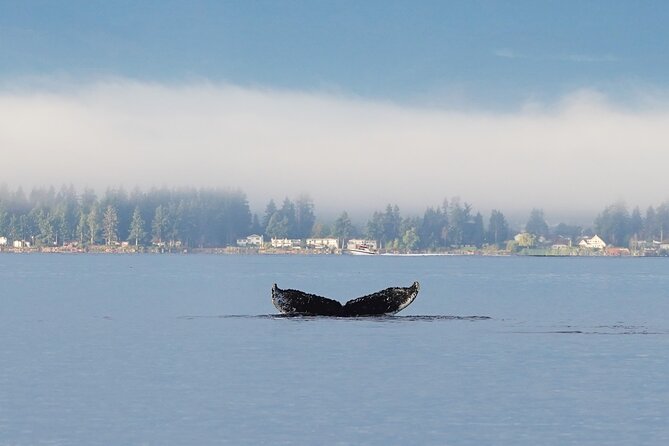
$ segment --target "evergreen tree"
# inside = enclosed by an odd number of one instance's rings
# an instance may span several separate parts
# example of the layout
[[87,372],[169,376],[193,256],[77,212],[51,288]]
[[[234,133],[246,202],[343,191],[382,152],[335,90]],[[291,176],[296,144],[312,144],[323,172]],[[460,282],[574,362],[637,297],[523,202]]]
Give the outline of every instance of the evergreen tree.
[[264,230],[260,223],[259,219],[257,214],[253,214],[252,219],[252,223],[250,231],[250,233],[259,235],[264,233]]
[[76,238],[76,227],[78,222],[80,205],[76,191],[73,185],[65,186],[63,185],[58,193],[56,197],[56,205],[54,214],[56,218],[57,229],[59,240],[59,244],[63,244]]
[[420,242],[420,246],[425,249],[434,249],[446,245],[446,239],[448,231],[448,220],[445,212],[442,212],[441,208],[437,207],[436,209],[429,207],[425,212],[421,223],[418,229],[418,234]]
[[8,212],[6,211],[5,207],[1,202],[0,204],[0,236],[7,236],[9,232],[9,226],[10,218]]
[[116,209],[113,205],[108,205],[105,211],[103,218],[103,233],[105,240],[106,245],[111,245],[118,241],[118,217]]
[[93,208],[97,203],[97,198],[95,192],[91,189],[85,189],[81,197],[81,206],[86,214],[90,213]]
[[38,210],[34,209],[31,213],[34,217],[39,232],[37,236],[37,240],[43,245],[47,245],[49,246],[54,244],[55,232],[52,216],[48,212],[43,209]]
[[312,232],[311,236],[316,238],[331,237],[336,237],[332,233],[332,226],[324,223],[316,222],[313,226]]
[[636,206],[633,211],[631,217],[630,222],[630,226],[629,230],[632,237],[636,240],[641,236],[643,229],[643,219],[640,210],[638,206]]
[[85,241],[89,239],[89,227],[88,223],[87,216],[83,208],[79,209],[79,218],[76,229],[76,234],[78,238],[80,245],[83,245]]
[[669,236],[669,201],[665,201],[658,207],[657,212],[657,216],[659,229],[660,233],[658,239],[663,243]]
[[492,209],[490,216],[486,240],[490,243],[498,246],[499,247],[503,246],[509,238],[509,227],[504,215],[500,211]]
[[100,228],[100,218],[97,203],[93,203],[90,211],[87,216],[88,232],[90,236],[90,243],[93,245],[97,239]]
[[283,215],[281,211],[276,211],[270,219],[267,227],[266,232],[269,237],[274,238],[280,239],[289,237],[289,222],[287,217]]
[[609,244],[616,246],[627,246],[631,235],[630,230],[630,215],[624,203],[615,203],[605,208],[598,216],[595,221],[595,227],[598,234]]
[[113,207],[117,218],[117,226],[116,230],[117,236],[117,240],[121,239],[125,240],[129,231],[129,227],[133,208],[128,198],[127,194],[123,188],[115,189],[110,188],[106,191],[104,196],[100,202],[100,209],[107,209],[109,205]]
[[480,212],[474,216],[473,220],[470,225],[471,230],[470,233],[470,237],[467,244],[473,245],[477,247],[482,247],[485,236],[483,218]]
[[10,218],[9,227],[8,229],[9,237],[13,241],[22,239],[19,223],[19,219],[16,215],[12,214]]
[[576,225],[570,225],[561,222],[555,227],[554,232],[556,236],[569,238],[573,242],[577,241],[578,238],[583,235],[583,227]]
[[549,232],[547,224],[544,217],[544,212],[542,209],[538,209],[534,208],[531,212],[527,223],[525,228],[526,232],[539,236],[547,237]]
[[267,205],[265,211],[261,224],[262,227],[265,234],[268,235],[268,234],[266,230],[273,215],[277,212],[277,208],[275,203],[273,199],[271,199]]
[[448,208],[448,234],[450,243],[455,246],[461,246],[469,242],[467,227],[471,220],[471,206],[467,203],[461,206],[458,198],[453,198]]
[[384,214],[374,211],[372,218],[368,221],[366,234],[369,239],[375,240],[381,244],[384,240],[384,227],[383,222]]
[[139,241],[143,239],[146,235],[145,227],[145,223],[141,215],[141,212],[139,206],[136,206],[133,213],[130,228],[128,240],[130,241],[134,241],[135,247],[139,246]]
[[281,219],[284,220],[287,227],[287,238],[298,238],[298,232],[296,210],[295,204],[288,198],[286,197],[279,212]]
[[182,203],[170,203],[167,213],[166,232],[166,236],[169,241],[169,246],[175,246],[177,241],[180,240],[181,235],[184,210]]
[[407,217],[402,220],[399,231],[402,236],[397,241],[399,246],[406,251],[412,251],[418,248],[420,240],[417,229],[421,221],[419,218],[411,218]]
[[382,242],[387,242],[396,240],[400,238],[400,229],[402,221],[399,208],[397,205],[392,206],[388,204],[382,220],[383,232]]
[[398,205],[393,206],[388,204],[384,213],[374,211],[372,218],[368,221],[367,228],[367,237],[378,241],[380,245],[388,249],[394,246],[399,240],[401,236],[401,230],[402,220]]
[[316,219],[314,213],[314,204],[310,197],[306,195],[301,195],[296,201],[295,207],[296,227],[296,234],[297,238],[306,238],[310,236]]
[[646,241],[651,241],[659,238],[660,230],[660,226],[658,217],[656,212],[652,205],[648,207],[650,208],[647,209],[643,227],[644,237]]
[[402,238],[402,243],[405,248],[409,251],[413,251],[418,245],[419,241],[419,237],[417,231],[415,227],[411,227],[405,231]]
[[161,244],[163,241],[168,222],[166,212],[161,204],[155,210],[154,217],[152,223],[152,233],[154,242]]
[[354,234],[354,229],[351,221],[346,211],[344,211],[337,219],[334,224],[332,231],[332,235],[340,240],[344,241],[350,238]]

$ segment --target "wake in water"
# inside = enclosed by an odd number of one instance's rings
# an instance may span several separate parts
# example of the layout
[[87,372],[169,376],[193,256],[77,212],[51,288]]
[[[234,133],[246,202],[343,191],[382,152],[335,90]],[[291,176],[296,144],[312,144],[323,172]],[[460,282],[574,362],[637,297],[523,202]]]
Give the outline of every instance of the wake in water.
[[397,316],[389,315],[358,317],[337,317],[309,316],[293,315],[280,314],[276,315],[266,315],[273,319],[282,319],[286,318],[293,319],[302,319],[311,320],[324,319],[347,320],[367,321],[388,322],[402,322],[423,321],[428,322],[454,320],[475,321],[492,319],[487,316],[465,316],[443,315],[413,315]]
[[485,316],[466,316],[444,315],[415,315],[395,316],[391,315],[356,317],[315,316],[296,315],[284,314],[268,314],[264,315],[228,315],[206,316],[188,315],[190,316],[180,316],[179,319],[193,319],[208,318],[231,319],[270,319],[309,320],[307,321],[322,320],[373,321],[382,322],[403,322],[422,321],[427,322],[457,320],[464,321],[479,321],[492,319],[491,317]]
[[[468,316],[446,315],[407,315],[401,316],[391,315],[356,317],[314,316],[280,314],[263,314],[259,315],[189,315],[177,317],[180,319],[192,320],[197,319],[249,319],[284,320],[314,322],[325,320],[344,321],[367,321],[385,323],[430,322],[459,321],[467,321],[474,322],[495,320],[491,317],[476,315]],[[617,323],[618,324],[587,326],[563,325],[528,327],[524,329],[501,330],[502,332],[520,334],[592,335],[669,335],[669,329],[650,328],[646,326]],[[498,321],[514,324],[511,320],[499,319]]]
[[581,327],[568,325],[564,326],[547,327],[540,330],[514,331],[511,333],[526,334],[561,334],[584,335],[665,335],[669,334],[669,330],[662,330],[652,329],[645,326],[621,324],[615,324],[611,325],[600,325],[588,327]]

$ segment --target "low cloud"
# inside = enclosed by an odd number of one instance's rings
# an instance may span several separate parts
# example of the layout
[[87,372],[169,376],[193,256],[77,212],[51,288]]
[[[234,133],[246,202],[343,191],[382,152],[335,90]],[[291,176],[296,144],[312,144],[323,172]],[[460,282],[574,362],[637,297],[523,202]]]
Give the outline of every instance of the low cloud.
[[528,104],[516,112],[497,113],[421,108],[311,92],[280,91],[200,82],[177,86],[136,82],[124,79],[57,88],[6,88],[0,92],[0,161],[4,167],[1,182],[22,187],[70,183],[80,188],[190,186],[242,188],[248,195],[253,209],[262,210],[269,199],[310,193],[319,210],[377,210],[395,202],[406,212],[422,212],[426,206],[440,204],[444,197],[460,196],[481,210],[497,208],[505,212],[527,212],[533,207],[544,207],[548,216],[598,212],[608,203],[621,199],[647,207],[669,198],[668,154],[665,129],[669,128],[669,108],[657,106],[628,109],[612,105],[602,96],[590,91],[577,92],[552,105]]

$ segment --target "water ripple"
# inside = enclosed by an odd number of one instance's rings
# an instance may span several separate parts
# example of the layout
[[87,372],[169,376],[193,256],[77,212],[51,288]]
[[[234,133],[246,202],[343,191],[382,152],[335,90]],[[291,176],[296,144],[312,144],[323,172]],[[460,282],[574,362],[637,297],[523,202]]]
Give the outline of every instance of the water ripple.
[[485,316],[467,316],[445,315],[415,315],[397,316],[389,315],[383,316],[349,317],[319,316],[291,315],[287,314],[267,314],[263,315],[214,315],[210,316],[202,315],[189,315],[177,317],[180,319],[204,319],[208,318],[225,319],[283,319],[313,321],[314,320],[344,320],[348,321],[352,320],[386,322],[409,322],[418,321],[429,322],[454,320],[469,321],[479,321],[492,319],[491,317]]
[[511,333],[528,334],[560,334],[583,335],[665,335],[669,334],[669,330],[665,330],[651,329],[645,326],[621,324],[614,324],[612,325],[600,325],[587,327],[569,326],[564,326],[546,327],[545,329],[514,331]]

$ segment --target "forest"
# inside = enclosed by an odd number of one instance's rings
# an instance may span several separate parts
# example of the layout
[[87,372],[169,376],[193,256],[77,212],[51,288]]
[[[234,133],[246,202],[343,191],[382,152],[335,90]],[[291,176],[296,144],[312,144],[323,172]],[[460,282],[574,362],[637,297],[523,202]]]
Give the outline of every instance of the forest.
[[137,246],[158,245],[200,248],[234,246],[238,239],[254,233],[276,238],[335,237],[341,239],[363,237],[375,240],[386,249],[431,251],[464,246],[505,248],[518,232],[525,231],[546,242],[560,238],[575,241],[580,237],[598,234],[610,245],[627,246],[634,241],[660,241],[669,236],[669,201],[646,209],[643,214],[637,206],[630,212],[624,203],[614,203],[605,207],[589,228],[561,223],[549,225],[541,208],[532,209],[524,227],[511,227],[501,210],[492,210],[486,218],[470,204],[457,198],[445,199],[439,206],[427,207],[423,215],[402,216],[398,205],[387,204],[384,208],[370,212],[371,217],[364,226],[354,225],[345,210],[333,221],[322,221],[317,218],[313,201],[306,195],[284,199],[279,206],[271,199],[261,216],[252,213],[245,193],[239,189],[187,188],[174,189],[164,188],[143,191],[137,188],[129,193],[122,189],[108,189],[100,197],[90,188],[79,193],[73,186],[34,188],[27,194],[20,187],[13,190],[3,184],[0,188],[0,235],[9,241],[24,240],[36,246],[61,246],[74,243],[81,245],[113,245],[123,242]]

